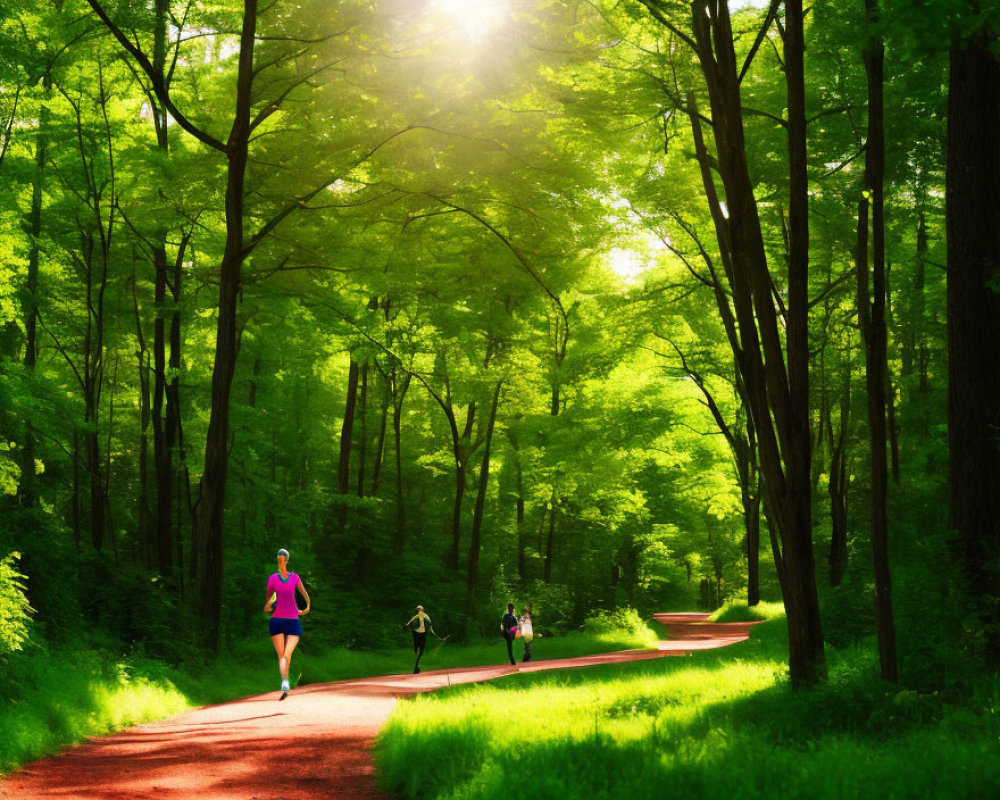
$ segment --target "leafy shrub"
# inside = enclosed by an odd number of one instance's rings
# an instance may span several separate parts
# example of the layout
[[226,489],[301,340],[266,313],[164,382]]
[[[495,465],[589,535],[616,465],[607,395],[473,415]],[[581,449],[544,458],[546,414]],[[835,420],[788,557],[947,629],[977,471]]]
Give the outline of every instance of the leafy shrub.
[[17,464],[8,454],[13,448],[9,443],[4,442],[0,442],[0,495],[12,495],[16,493],[21,470]]
[[0,656],[20,649],[28,636],[28,624],[33,611],[27,599],[25,581],[26,577],[17,570],[16,563],[20,557],[20,552],[13,552],[0,561]]
[[626,607],[609,611],[601,610],[588,619],[585,625],[585,631],[599,636],[640,641],[649,646],[653,646],[657,638],[649,627],[648,622],[635,609]]

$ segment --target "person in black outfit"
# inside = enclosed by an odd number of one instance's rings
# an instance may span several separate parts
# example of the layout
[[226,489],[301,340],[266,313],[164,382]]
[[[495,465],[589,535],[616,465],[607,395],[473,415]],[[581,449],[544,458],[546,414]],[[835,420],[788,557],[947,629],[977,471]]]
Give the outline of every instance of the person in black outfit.
[[518,620],[514,613],[514,603],[507,603],[507,613],[502,617],[501,624],[501,629],[506,643],[509,660],[511,665],[515,665],[516,663],[513,652],[512,646],[516,636]]

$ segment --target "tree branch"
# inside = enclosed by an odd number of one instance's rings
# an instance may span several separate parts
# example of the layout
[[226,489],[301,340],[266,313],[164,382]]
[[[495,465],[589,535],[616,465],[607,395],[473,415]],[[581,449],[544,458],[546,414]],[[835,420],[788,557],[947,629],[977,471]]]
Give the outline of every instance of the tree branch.
[[137,61],[152,83],[153,89],[162,104],[181,127],[197,139],[211,148],[223,153],[227,152],[226,144],[195,125],[182,113],[176,107],[171,100],[164,76],[159,75],[148,58],[139,47],[128,39],[123,32],[110,18],[98,0],[87,0],[88,4],[126,51]]
[[318,74],[331,68],[345,59],[342,58],[318,68],[310,72],[301,78],[292,82],[277,98],[266,105],[256,116],[251,122],[248,130],[252,132],[271,115],[280,109],[281,104],[294,89],[310,80]]
[[738,77],[737,83],[741,84],[766,34],[775,18],[781,0],[772,0],[764,21],[752,47],[745,60]]
[[247,257],[271,231],[275,229],[286,218],[295,211],[306,206],[309,201],[322,191],[335,183],[373,155],[381,148],[399,136],[409,131],[422,127],[417,125],[409,125],[384,139],[341,171],[339,175],[326,179],[314,189],[299,197],[295,198],[265,224],[251,237],[248,245],[244,248],[243,257]]
[[698,53],[698,48],[694,40],[678,28],[666,18],[662,4],[659,0],[639,0],[640,3],[648,9],[650,13],[658,22],[677,36],[683,41],[696,53]]

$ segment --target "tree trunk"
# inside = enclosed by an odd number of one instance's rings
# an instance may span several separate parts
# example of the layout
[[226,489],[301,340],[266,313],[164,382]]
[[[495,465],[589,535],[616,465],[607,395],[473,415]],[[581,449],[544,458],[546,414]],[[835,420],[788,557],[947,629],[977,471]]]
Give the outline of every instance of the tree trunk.
[[384,457],[389,403],[391,398],[388,377],[381,372],[381,382],[383,390],[380,408],[380,419],[375,451],[370,495],[374,497],[378,495],[381,473]]
[[100,552],[103,548],[106,519],[105,521],[106,500],[101,478],[102,470],[100,455],[99,435],[95,420],[91,421],[95,426],[87,435],[87,466],[90,482],[90,521],[92,542],[94,549]]
[[406,521],[402,472],[401,443],[401,417],[403,403],[411,378],[408,373],[401,388],[397,388],[397,375],[394,367],[392,374],[393,390],[393,425],[394,439],[396,515],[396,525],[393,538],[394,551],[398,554],[403,552],[406,536]]
[[835,436],[832,424],[832,409],[828,407],[826,420],[828,445],[830,449],[830,462],[828,488],[831,505],[831,542],[828,560],[830,570],[829,579],[831,587],[838,587],[841,583],[848,563],[847,532],[847,498],[846,435],[850,410],[850,373],[848,368],[846,372],[847,383],[840,401],[840,417],[839,428]]
[[554,498],[553,499],[552,508],[549,514],[549,521],[546,541],[543,577],[544,582],[550,583],[552,576],[552,565],[554,545],[554,536],[556,517],[556,510]]
[[360,499],[364,497],[364,487],[366,472],[366,458],[368,445],[367,434],[367,403],[369,366],[366,362],[361,368],[361,385],[359,418],[360,426],[360,433],[358,445],[358,462],[357,495]]
[[135,316],[138,347],[137,353],[139,386],[139,442],[138,465],[140,491],[137,503],[137,522],[140,557],[140,561],[144,567],[149,567],[151,562],[149,528],[149,493],[148,464],[150,408],[149,357],[136,290],[135,255],[133,251],[133,268],[131,286]]
[[119,358],[116,354],[112,379],[109,385],[109,398],[108,421],[105,454],[104,477],[102,482],[104,487],[104,501],[106,505],[106,531],[111,542],[115,565],[120,565],[117,543],[116,531],[109,487],[111,482],[111,454],[112,450],[115,400],[115,388],[117,384],[117,379],[119,363]]
[[[81,257],[85,269],[87,318],[83,347],[83,362],[84,421],[87,428],[86,445],[90,498],[90,518],[91,538],[94,549],[100,552],[103,548],[106,525],[107,487],[103,474],[100,452],[100,409],[103,369],[104,298],[107,286],[108,270],[107,239],[102,234],[100,247],[95,244],[93,231],[87,231],[81,235]],[[102,266],[95,293],[95,258],[100,258]],[[99,198],[88,194],[90,201],[94,203],[100,220]]]
[[[181,321],[180,303],[182,294],[183,264],[188,239],[184,236],[174,263],[173,278],[171,289],[173,303],[170,325],[170,353],[168,365],[171,378],[165,389],[166,405],[165,443],[167,454],[167,463],[171,470],[171,481],[177,486],[175,502],[177,502],[173,537],[176,549],[176,562],[182,597],[184,588],[183,527],[182,506],[180,502],[182,486],[189,492],[186,460],[181,439],[180,381],[181,361]],[[175,469],[173,459],[174,452],[178,452],[178,462]]]
[[1000,574],[996,563],[1000,552],[1000,444],[997,439],[1000,410],[1000,296],[995,285],[1000,257],[1000,92],[1000,63],[994,53],[995,39],[988,31],[979,31],[952,47],[950,58],[946,194],[947,250],[948,396],[950,471],[949,527],[958,532],[959,544],[970,589],[986,629],[986,655],[991,669],[1000,669]]
[[[889,442],[890,464],[890,473],[893,481],[897,487],[901,485],[900,462],[900,452],[899,431],[896,419],[895,394],[892,371],[888,364],[887,356],[886,367],[886,386],[885,391],[887,426],[887,431]],[[888,285],[885,290],[889,292]]]
[[517,548],[517,569],[519,579],[523,581],[526,577],[526,564],[525,557],[526,535],[524,528],[525,510],[523,479],[523,472],[521,462],[520,451],[516,437],[512,431],[508,430],[507,435],[513,451],[513,464],[515,471],[515,501]]
[[788,525],[789,536],[782,535],[787,587],[791,591],[795,621],[789,613],[790,671],[793,685],[809,685],[825,677],[825,665],[815,573],[811,527],[810,454],[808,304],[808,192],[804,68],[804,26],[801,0],[786,2],[785,72],[788,91],[788,137],[790,181],[789,219],[789,257],[787,337],[788,384],[789,391],[788,431],[784,447],[787,485],[786,525],[778,528],[783,532]]
[[154,305],[155,309],[153,347],[154,384],[152,406],[152,416],[156,493],[156,538],[157,566],[162,575],[168,575],[172,570],[173,562],[172,531],[172,455],[167,441],[165,404],[166,390],[166,362],[165,309],[167,278],[167,259],[165,247],[162,242],[157,242],[153,249],[154,283]]
[[[919,387],[920,394],[926,394],[929,387],[927,376],[927,338],[924,334],[924,285],[927,266],[927,220],[921,208],[917,220],[917,268],[913,283],[914,300],[912,322],[916,329],[917,368],[920,375]],[[926,413],[922,413],[924,437],[926,437],[929,423]]]
[[453,441],[453,453],[455,464],[455,492],[452,516],[452,540],[447,562],[449,569],[458,570],[459,563],[462,506],[466,485],[467,460],[469,453],[469,445],[476,409],[475,401],[469,403],[466,414],[466,423],[462,434],[458,436],[453,411],[450,418]]
[[477,496],[475,501],[473,521],[470,536],[470,541],[467,565],[467,610],[471,613],[474,594],[478,577],[481,531],[490,470],[490,452],[496,417],[499,397],[502,385],[502,380],[497,382],[493,397],[485,435],[484,450],[479,476]]
[[[344,416],[341,431],[338,468],[338,493],[343,499],[349,492],[349,480],[350,460],[353,441],[353,429],[356,409],[359,374],[359,365],[351,354]],[[343,532],[346,526],[348,513],[346,501],[341,500],[338,510],[338,532]]]
[[[912,328],[915,332],[915,345],[919,378],[918,386],[920,394],[926,394],[928,390],[928,351],[926,337],[924,331],[925,299],[924,295],[925,283],[926,257],[928,246],[927,227],[924,211],[920,208],[918,215],[916,262],[916,269],[914,283],[914,304],[911,319]],[[929,423],[926,413],[921,414],[923,422],[922,431],[926,438]]]
[[[863,196],[859,214],[857,255],[859,288],[864,283],[865,292],[859,292],[859,315],[867,319],[861,326],[865,341],[869,439],[871,455],[871,534],[875,575],[875,615],[882,678],[892,682],[898,681],[888,546],[887,495],[888,485],[886,412],[887,362],[884,189],[884,45],[877,35],[870,32],[863,52],[868,88],[868,128],[865,163],[865,185],[872,202],[872,278],[870,307],[868,301],[868,229],[867,200]],[[878,24],[879,13],[876,0],[864,0],[870,27]]]
[[72,466],[72,489],[71,512],[75,551],[78,555],[80,551],[81,530],[80,495],[81,491],[79,474],[80,452],[78,432],[74,426],[73,437]]
[[257,15],[257,0],[244,0],[244,4],[236,94],[236,111],[227,144],[226,241],[219,276],[220,284],[215,359],[213,368],[210,418],[206,438],[205,463],[198,506],[198,534],[204,554],[201,564],[202,611],[208,646],[217,651],[219,641],[223,575],[223,524],[228,462],[230,396],[238,352],[236,313],[239,302],[242,264],[244,259],[244,217],[245,187],[252,97],[253,61]]
[[[789,668],[793,685],[801,688],[825,679],[825,665],[811,532],[810,449],[808,394],[808,202],[806,170],[802,6],[800,0],[786,3],[785,68],[788,90],[788,135],[790,184],[788,309],[782,321],[774,305],[774,281],[768,267],[755,195],[746,157],[740,90],[728,3],[700,0],[692,4],[692,20],[699,60],[710,97],[717,159],[711,164],[700,142],[700,123],[691,115],[706,194],[715,197],[713,165],[724,183],[727,215],[711,203],[740,339],[737,345],[727,297],[718,301],[733,348],[755,426],[765,509],[783,592],[789,636]],[[785,322],[787,349],[782,347],[781,324]]]
[[[152,236],[152,247],[154,278],[154,323],[153,350],[154,384],[152,407],[152,418],[154,446],[154,465],[156,489],[156,539],[157,565],[161,574],[169,575],[173,568],[173,476],[171,426],[169,402],[167,398],[167,366],[165,320],[168,277],[167,244],[167,231],[160,225]],[[155,0],[154,15],[153,67],[158,76],[165,76],[166,66],[168,0]],[[153,101],[151,107],[158,150],[165,155],[169,150],[165,109]]]
[[[28,230],[31,241],[28,260],[28,267],[23,306],[26,339],[23,364],[30,377],[34,373],[38,349],[37,339],[38,283],[40,252],[40,244],[45,167],[48,156],[48,138],[51,113],[48,105],[52,84],[51,74],[47,71],[43,77],[43,98],[40,111],[35,146],[35,168],[32,192],[31,208],[28,219]],[[35,471],[34,434],[29,420],[25,427],[19,487],[20,502],[25,507],[32,507],[35,502]]]
[[760,497],[758,484],[752,493],[745,490],[741,490],[747,546],[748,572],[748,586],[747,603],[750,608],[760,603],[759,575],[760,519]]

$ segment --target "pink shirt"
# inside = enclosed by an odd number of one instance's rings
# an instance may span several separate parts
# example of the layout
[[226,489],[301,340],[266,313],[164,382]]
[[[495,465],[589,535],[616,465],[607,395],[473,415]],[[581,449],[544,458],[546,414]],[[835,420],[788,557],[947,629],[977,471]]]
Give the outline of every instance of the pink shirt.
[[274,618],[296,619],[300,616],[295,600],[295,593],[296,587],[300,582],[299,576],[293,572],[289,572],[287,581],[283,581],[279,573],[272,574],[269,578],[267,586],[268,598],[273,593],[277,593],[277,601],[272,614]]

